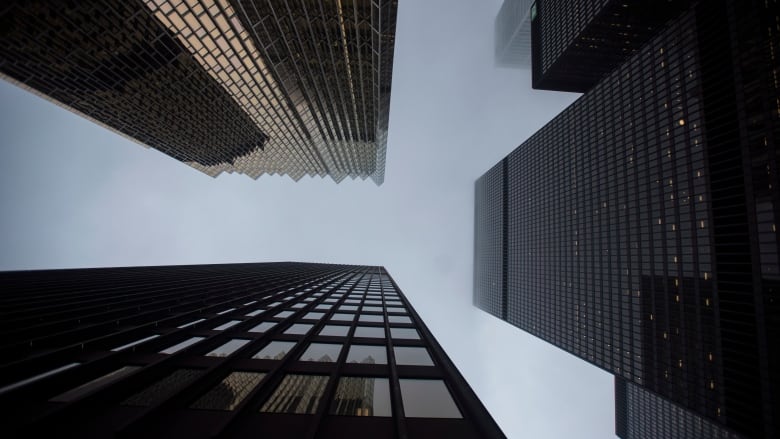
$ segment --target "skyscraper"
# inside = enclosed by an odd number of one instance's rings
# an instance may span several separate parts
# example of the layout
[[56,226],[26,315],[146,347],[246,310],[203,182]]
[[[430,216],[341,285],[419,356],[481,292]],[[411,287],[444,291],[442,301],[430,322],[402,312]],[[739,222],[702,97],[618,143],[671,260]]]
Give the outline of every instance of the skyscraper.
[[[614,58],[602,56],[613,40],[595,48],[597,60],[618,59],[611,71],[561,84],[561,90],[587,89],[585,94],[476,181],[475,242],[475,305],[647,391],[647,396],[667,399],[656,403],[683,407],[719,428],[756,438],[778,434],[778,379],[770,372],[779,368],[778,241],[775,226],[780,219],[776,143],[778,122],[778,9],[776,1],[743,3],[723,0],[691,3],[687,10],[675,2],[655,15],[671,17],[665,24],[652,21],[646,41]],[[580,8],[546,8],[537,1],[537,18],[558,41],[581,41],[592,33],[572,34],[572,28],[556,29],[553,23],[567,23],[583,11],[599,17],[599,8],[638,4],[643,2],[581,2]],[[551,52],[554,65],[578,64],[563,49]],[[550,50],[534,40],[534,66],[538,51]],[[567,78],[549,72],[553,84]]]
[[64,3],[50,0],[12,1],[0,6],[0,73],[4,78],[143,145],[150,146],[209,175],[235,171],[257,178],[265,173],[287,175],[296,180],[304,176],[331,176],[337,183],[347,176],[373,179],[378,184],[383,183],[385,162],[397,0],[355,0],[275,2],[260,0],[95,0]]
[[505,0],[498,13],[495,22],[495,61],[498,66],[507,67],[518,67],[531,68],[531,11],[532,0]]
[[1,307],[0,404],[5,418],[4,432],[28,436],[39,434],[72,437],[249,437],[386,438],[407,437],[502,438],[503,434],[383,267],[290,263],[265,263],[0,272]]

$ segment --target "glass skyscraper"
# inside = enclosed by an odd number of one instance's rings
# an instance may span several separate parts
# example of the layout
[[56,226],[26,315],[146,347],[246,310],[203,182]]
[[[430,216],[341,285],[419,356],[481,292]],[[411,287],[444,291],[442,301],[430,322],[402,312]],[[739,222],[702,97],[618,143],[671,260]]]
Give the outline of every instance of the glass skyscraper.
[[12,436],[113,437],[282,437],[337,438],[503,438],[501,431],[385,269],[380,267],[293,263],[278,263],[142,267],[0,272],[1,308],[0,402],[4,415],[4,431]]
[[[534,40],[534,82],[586,93],[476,181],[474,303],[481,308],[611,373],[660,401],[647,407],[679,406],[719,428],[748,437],[772,437],[777,434],[778,380],[770,371],[780,368],[778,331],[780,327],[777,223],[780,211],[775,143],[778,133],[778,10],[776,2],[694,1],[659,5],[654,2],[579,1],[580,8],[538,0],[534,29],[544,25],[550,42]],[[580,63],[583,41],[591,41],[596,30],[609,34],[627,26],[606,25],[597,18],[613,8],[645,7],[651,2],[657,10],[643,32],[612,57],[604,55],[618,43],[614,34],[593,45],[594,63],[610,67],[603,75],[595,70],[567,84],[566,75],[580,73],[559,66]],[[577,23],[560,29],[554,24]]]
[[13,0],[0,7],[0,73],[4,78],[147,147],[152,147],[213,177],[223,172],[237,172],[256,178],[264,174],[288,175],[296,181],[304,176],[330,176],[338,183],[346,177],[368,178],[381,185],[384,174],[397,4],[396,0],[277,1],[251,0],[94,0],[74,2]]

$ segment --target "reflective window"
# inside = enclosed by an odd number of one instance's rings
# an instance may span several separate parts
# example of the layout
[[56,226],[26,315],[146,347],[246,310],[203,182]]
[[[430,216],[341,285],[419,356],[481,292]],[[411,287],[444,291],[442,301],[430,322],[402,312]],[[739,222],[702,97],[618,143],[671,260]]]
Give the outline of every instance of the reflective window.
[[445,384],[442,380],[404,379],[399,379],[405,416],[410,417],[441,418],[462,418],[462,416]]
[[330,310],[332,307],[332,306],[325,304],[320,304],[314,307],[316,308],[313,309],[324,311]]
[[388,307],[387,310],[390,313],[406,313],[406,312],[405,308],[397,307]]
[[382,305],[382,301],[380,300],[366,300],[365,303],[367,305]]
[[189,385],[202,374],[202,370],[192,369],[181,369],[176,371],[123,401],[121,405],[146,406],[154,405],[168,398]]
[[425,348],[421,347],[402,347],[396,346],[394,349],[396,364],[402,365],[434,366],[433,362]]
[[350,348],[347,358],[347,362],[369,364],[387,364],[386,350],[385,346],[369,345],[353,345]]
[[230,312],[235,310],[237,308],[230,308],[217,313],[218,315],[222,315]]
[[290,308],[295,309],[299,309],[304,307],[305,305],[305,303],[296,303],[291,306],[290,307]]
[[293,311],[285,310],[286,311],[282,311],[274,315],[276,316],[273,317],[281,318],[285,318],[290,316],[294,313]]
[[295,346],[295,342],[281,341],[272,341],[251,358],[260,359],[281,360]]
[[300,335],[305,334],[314,326],[311,324],[294,324],[284,331],[284,334],[289,334]]
[[179,328],[185,328],[196,324],[202,322],[206,320],[204,319],[199,319],[197,320],[187,323],[177,327]]
[[338,325],[325,325],[319,334],[323,336],[345,336],[348,334],[349,328],[348,326]]
[[343,305],[339,307],[339,311],[356,311],[358,307],[354,305]]
[[388,317],[388,321],[392,323],[412,323],[410,317],[406,316],[393,315],[389,315]]
[[123,345],[112,349],[110,350],[114,351],[120,351],[134,346],[142,343],[149,340],[159,337],[159,335],[155,334],[156,335],[149,336]]
[[204,337],[192,337],[188,339],[181,342],[170,347],[160,351],[160,353],[167,354],[171,354],[175,353],[192,345],[204,339]]
[[309,312],[302,317],[305,319],[319,319],[323,317],[324,315],[324,313],[320,312]]
[[356,330],[354,334],[355,337],[364,337],[381,338],[385,338],[385,333],[384,328],[380,327],[357,326]]
[[56,374],[68,369],[78,366],[81,363],[73,362],[51,370],[44,372],[0,388],[0,394],[10,391],[28,384]]
[[411,328],[405,328],[391,327],[390,330],[392,338],[401,339],[420,339],[419,333],[415,329]]
[[272,395],[265,403],[260,410],[261,412],[284,413],[311,414],[315,413],[318,406],[328,380],[328,376],[312,375],[286,375]]
[[361,314],[359,318],[360,323],[361,322],[376,322],[380,323],[384,320],[382,315],[370,314]]
[[383,311],[382,307],[372,306],[364,306],[362,310],[365,312],[377,312],[381,313]]
[[354,320],[354,314],[353,314],[336,313],[332,315],[331,320],[340,321],[350,321]]
[[237,324],[242,322],[239,320],[232,320],[225,323],[214,328],[212,329],[217,330],[224,330],[236,325]]
[[254,317],[265,311],[263,309],[259,309],[254,311],[253,311],[246,314],[248,316]]
[[258,300],[252,300],[254,301],[247,302],[243,304],[243,306],[247,306],[251,305],[258,302],[256,301]]
[[243,339],[233,339],[210,352],[205,355],[207,356],[226,357],[245,345],[251,340]]
[[266,374],[265,373],[245,372],[232,372],[215,387],[209,391],[191,405],[192,408],[200,409],[223,410],[234,410],[257,385]]
[[265,332],[272,328],[275,324],[275,322],[261,322],[261,323],[254,327],[249,330],[249,332],[256,332],[260,333]]
[[125,366],[100,377],[94,379],[50,399],[50,401],[57,402],[69,402],[94,391],[120,379],[141,368],[140,366]]
[[389,389],[389,382],[387,378],[358,377],[341,377],[331,407],[331,414],[340,415],[363,416],[392,416]]
[[311,343],[307,349],[300,358],[300,361],[329,362],[335,362],[337,360],[342,348],[342,344],[324,343]]

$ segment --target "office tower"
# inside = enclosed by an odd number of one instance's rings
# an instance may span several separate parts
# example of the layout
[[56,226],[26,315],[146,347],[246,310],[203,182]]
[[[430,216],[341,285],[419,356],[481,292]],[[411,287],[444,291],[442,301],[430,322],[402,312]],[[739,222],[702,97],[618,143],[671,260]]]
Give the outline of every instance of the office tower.
[[243,173],[255,179],[264,174],[288,175],[296,181],[306,175],[333,178],[337,183],[347,177],[371,178],[377,185],[383,182],[386,150],[397,0],[274,1],[256,0],[93,0],[67,3],[51,0],[11,0],[0,7],[0,73],[5,79],[139,143],[158,150],[213,177],[223,172]]
[[4,431],[25,436],[102,437],[246,437],[389,438],[404,437],[503,438],[503,434],[384,268],[287,262],[277,263],[174,266],[0,272],[1,308],[0,402],[5,420]]
[[495,61],[497,66],[506,67],[516,67],[531,68],[531,12],[532,0],[505,0],[498,13],[495,22]]
[[475,241],[475,305],[629,382],[724,429],[753,439],[778,435],[778,379],[771,371],[778,370],[779,288],[777,223],[780,219],[776,143],[778,131],[778,3],[719,1],[696,2],[662,27],[646,43],[476,182]]

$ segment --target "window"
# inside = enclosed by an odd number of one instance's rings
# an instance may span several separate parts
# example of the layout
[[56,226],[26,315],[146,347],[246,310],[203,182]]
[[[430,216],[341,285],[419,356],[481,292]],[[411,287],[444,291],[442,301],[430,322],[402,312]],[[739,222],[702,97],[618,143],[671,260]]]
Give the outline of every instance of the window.
[[73,362],[51,370],[44,372],[22,380],[0,388],[0,394],[2,394],[15,389],[45,378],[49,376],[54,375],[58,373],[77,366],[81,363]]
[[265,311],[263,309],[260,309],[256,310],[246,314],[247,316],[254,317]]
[[384,328],[380,327],[357,326],[354,336],[357,337],[383,338],[385,338],[385,333]]
[[406,379],[399,379],[405,416],[410,417],[439,418],[462,418],[461,414],[452,398],[450,393],[442,380]]
[[330,412],[336,415],[365,416],[392,416],[390,400],[389,383],[388,378],[358,377],[342,377],[339,381]]
[[167,354],[173,354],[194,344],[204,339],[204,337],[192,337],[190,338],[170,347],[160,351],[160,353]]
[[203,373],[196,369],[181,369],[176,371],[123,401],[121,405],[144,406],[149,406],[154,405],[168,398],[187,386]]
[[314,326],[311,324],[292,324],[288,329],[284,331],[284,334],[289,334],[298,335],[305,334]]
[[141,368],[140,366],[126,366],[94,379],[61,394],[50,399],[53,402],[69,402],[77,399],[124,377]]
[[335,362],[337,360],[342,348],[342,344],[324,343],[311,343],[305,352],[301,356],[299,360],[302,361],[325,362]]
[[412,328],[407,328],[391,327],[390,330],[392,338],[399,339],[420,339],[418,332]]
[[134,346],[142,343],[149,340],[159,337],[160,336],[156,334],[151,336],[150,336],[131,342],[115,348],[111,349],[113,351],[120,351]]
[[364,312],[376,312],[380,313],[384,311],[383,310],[382,307],[374,306],[364,306],[363,309]]
[[350,321],[354,320],[354,314],[353,314],[336,313],[332,315],[331,320],[338,321]]
[[405,308],[397,307],[388,307],[387,309],[388,313],[406,313],[406,312]]
[[210,352],[205,355],[207,356],[226,357],[245,345],[249,342],[249,340],[243,339],[233,339]]
[[387,364],[386,350],[384,346],[372,345],[353,345],[350,348],[347,358],[347,363],[376,364]]
[[218,315],[222,315],[230,312],[235,310],[237,308],[231,308],[217,313]]
[[358,307],[354,305],[343,305],[339,307],[339,311],[356,311]]
[[215,387],[206,393],[194,403],[191,407],[197,409],[226,410],[234,410],[258,384],[266,374],[265,373],[245,372],[232,372]]
[[295,346],[295,342],[279,341],[272,341],[253,356],[254,359],[261,359],[280,360],[285,357],[290,350]]
[[299,375],[291,374],[284,377],[282,381],[272,395],[264,404],[260,410],[262,412],[283,413],[312,414],[316,412],[318,406],[328,380],[328,376],[312,375]]
[[302,317],[305,319],[310,319],[317,320],[323,317],[324,315],[324,313],[320,312],[309,312]]
[[412,323],[411,319],[407,316],[389,315],[388,317],[388,321],[392,323],[407,323],[411,324]]
[[232,320],[225,323],[214,328],[213,329],[218,331],[227,329],[241,322],[240,320]]
[[325,325],[318,335],[327,336],[345,336],[348,334],[349,328],[348,326],[338,325]]
[[433,366],[434,364],[426,349],[422,347],[402,347],[396,346],[394,349],[396,364],[401,365],[429,366]]
[[196,324],[202,322],[206,320],[204,319],[200,319],[178,326],[178,328],[185,328]]
[[371,314],[361,314],[359,318],[360,323],[361,322],[371,322],[382,323],[383,321],[383,316],[379,315]]
[[293,311],[285,310],[286,311],[282,311],[276,314],[274,317],[281,318],[285,318],[290,316],[294,313]]
[[261,323],[250,329],[249,332],[255,332],[262,333],[267,331],[272,328],[275,324],[275,322],[261,322]]

